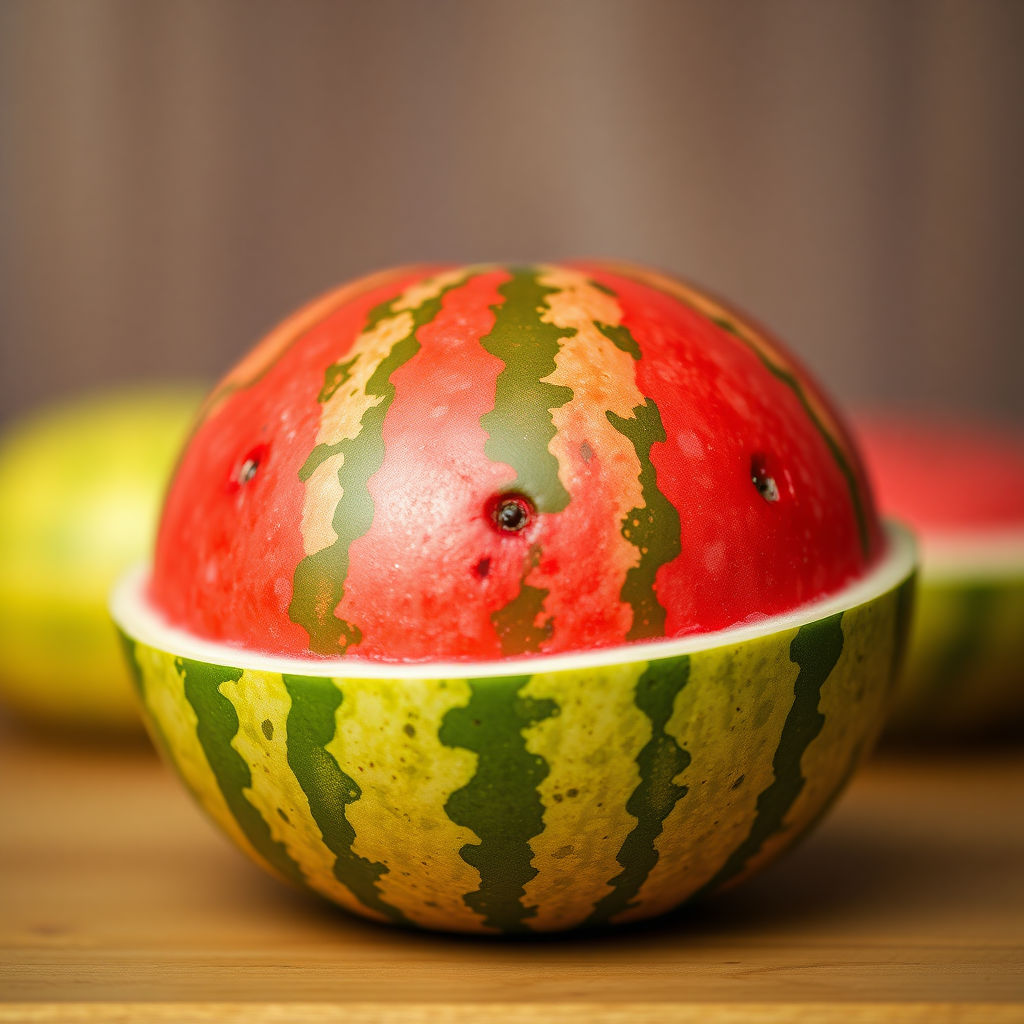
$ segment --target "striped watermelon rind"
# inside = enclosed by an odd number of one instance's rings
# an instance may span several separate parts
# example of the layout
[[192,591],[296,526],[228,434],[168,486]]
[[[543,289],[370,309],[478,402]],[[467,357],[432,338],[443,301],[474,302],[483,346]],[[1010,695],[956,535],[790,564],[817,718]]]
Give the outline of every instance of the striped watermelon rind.
[[914,616],[905,667],[894,698],[888,731],[905,738],[964,736],[992,731],[1020,731],[1024,723],[1024,530],[981,533],[928,541],[923,546]]
[[147,601],[148,569],[125,578],[111,600],[152,734],[205,810],[242,849],[269,872],[374,920],[445,930],[487,933],[541,932],[643,919],[670,910],[686,900],[741,882],[793,844],[827,809],[872,744],[882,723],[908,626],[915,556],[910,536],[894,526],[884,560],[841,593],[765,622],[679,640],[634,644],[594,652],[468,663],[385,664],[349,659],[319,660],[266,656],[200,639],[166,623]]

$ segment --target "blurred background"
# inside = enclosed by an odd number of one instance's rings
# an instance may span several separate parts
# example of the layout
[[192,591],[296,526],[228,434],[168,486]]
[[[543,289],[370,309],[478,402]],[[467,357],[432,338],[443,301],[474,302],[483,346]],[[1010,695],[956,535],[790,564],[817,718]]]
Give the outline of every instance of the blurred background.
[[730,296],[779,331],[842,399],[860,405],[891,401],[1024,420],[1024,3],[1013,0],[823,3],[818,0],[138,0],[5,0],[0,6],[0,424],[40,402],[106,384],[162,376],[216,376],[291,308],[345,278],[397,262],[609,255],[662,265]]

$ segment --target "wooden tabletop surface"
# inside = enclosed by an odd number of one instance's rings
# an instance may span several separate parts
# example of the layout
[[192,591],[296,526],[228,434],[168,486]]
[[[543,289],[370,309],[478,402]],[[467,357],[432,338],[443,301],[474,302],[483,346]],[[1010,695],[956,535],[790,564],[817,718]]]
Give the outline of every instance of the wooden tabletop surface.
[[817,1021],[1024,1022],[1024,752],[941,749],[925,755],[882,755],[866,767],[817,833],[783,861],[735,892],[646,925],[592,934],[514,940],[415,933],[367,923],[291,890],[265,875],[232,849],[195,808],[177,781],[147,749],[88,750],[29,740],[8,729],[0,733],[0,1021],[52,1021],[427,1022],[747,1022]]

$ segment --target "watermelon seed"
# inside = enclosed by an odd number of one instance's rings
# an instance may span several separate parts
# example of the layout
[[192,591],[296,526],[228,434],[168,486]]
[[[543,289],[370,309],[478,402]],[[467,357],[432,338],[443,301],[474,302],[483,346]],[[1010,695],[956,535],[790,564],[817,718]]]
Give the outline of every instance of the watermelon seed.
[[531,521],[534,510],[532,504],[525,497],[515,494],[511,494],[492,499],[491,517],[499,531],[506,533],[517,533],[523,530]]
[[771,503],[779,500],[780,494],[776,481],[768,472],[764,454],[755,454],[751,461],[751,480],[758,492],[764,500]]
[[478,578],[483,579],[489,575],[490,565],[490,558],[482,558],[475,567],[474,571]]
[[411,737],[415,737],[415,728],[411,723],[407,723],[403,726],[403,730],[407,736]]
[[272,721],[269,719],[264,719],[261,725],[262,732],[268,741],[273,739],[274,729]]
[[255,476],[260,466],[266,459],[270,447],[265,444],[261,444],[251,449],[242,462],[234,476],[234,483],[241,487],[249,483]]
[[743,782],[745,778],[745,774],[741,774],[734,782],[731,788],[734,790],[738,788]]

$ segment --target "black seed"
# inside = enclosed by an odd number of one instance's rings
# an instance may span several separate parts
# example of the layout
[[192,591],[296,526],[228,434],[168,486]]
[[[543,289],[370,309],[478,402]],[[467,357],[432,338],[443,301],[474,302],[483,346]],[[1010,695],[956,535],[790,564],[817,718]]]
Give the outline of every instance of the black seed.
[[745,774],[741,774],[734,782],[731,788],[734,790],[738,788],[743,782],[745,778]]
[[403,728],[403,731],[410,737],[415,737],[415,729],[413,725],[409,723],[406,723]]
[[501,532],[510,533],[518,533],[528,525],[532,518],[534,510],[532,504],[526,498],[519,495],[504,495],[495,500],[492,504],[492,520]]
[[485,578],[489,575],[490,565],[490,558],[482,558],[476,565],[474,570],[476,575],[481,579]]
[[256,474],[259,466],[259,461],[253,458],[248,458],[243,463],[238,474],[238,481],[240,485],[244,485],[251,481]]
[[778,502],[780,494],[776,481],[768,472],[765,456],[761,454],[755,454],[751,461],[751,480],[761,497],[768,502]]

